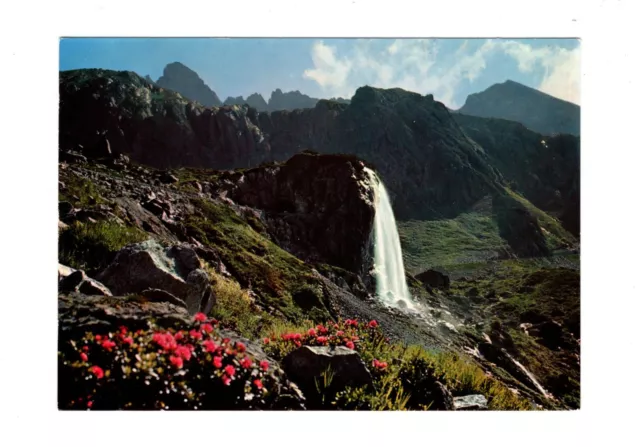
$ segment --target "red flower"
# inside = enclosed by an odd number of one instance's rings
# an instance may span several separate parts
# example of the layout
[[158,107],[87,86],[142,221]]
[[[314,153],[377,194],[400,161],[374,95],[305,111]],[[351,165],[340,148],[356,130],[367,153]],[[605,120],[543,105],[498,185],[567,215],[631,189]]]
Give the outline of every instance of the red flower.
[[388,366],[387,362],[381,362],[376,359],[374,359],[372,363],[373,365],[373,367],[380,369],[384,369]]
[[134,344],[133,343],[133,338],[131,337],[130,337],[123,338],[122,342],[130,345]]
[[346,347],[353,350],[355,347],[354,343],[352,341],[348,341],[346,344]]
[[262,389],[263,387],[263,385],[260,379],[255,379],[253,382],[253,383],[258,389]]
[[318,334],[316,334],[316,330],[312,328],[308,330],[308,335],[312,337],[314,337]]
[[261,360],[263,361],[260,361],[260,367],[263,371],[267,371],[269,367],[269,362],[265,360]]
[[321,324],[318,324],[317,326],[318,332],[322,334],[326,334],[328,331],[328,329]]
[[81,359],[85,362],[88,361],[88,357],[86,353],[82,352],[80,355]]
[[96,377],[96,378],[100,379],[104,377],[104,373],[103,369],[96,365],[95,365],[90,368],[91,373],[95,375]]
[[209,333],[213,332],[214,329],[212,325],[208,323],[205,323],[201,325],[200,330],[203,331],[207,333]]
[[186,346],[178,346],[174,351],[176,356],[178,356],[187,361],[189,361],[191,357],[191,350]]
[[225,338],[222,340],[222,344],[225,345],[229,344],[230,343],[230,339],[229,338]]
[[231,377],[227,376],[228,375],[223,375],[222,378],[223,384],[227,386],[229,386],[232,380]]
[[299,340],[295,340],[294,343],[296,347],[301,347],[301,342]]
[[247,357],[246,357],[242,359],[240,363],[243,368],[247,369],[251,368],[251,367],[253,363],[251,359]]
[[295,334],[293,334],[293,340],[300,340],[301,338],[301,334],[297,333]]
[[227,365],[224,369],[225,373],[230,376],[233,376],[235,373],[235,368],[231,365]]
[[171,333],[160,333],[158,332],[154,334],[152,339],[166,351],[171,351],[177,349],[177,343],[175,339]]
[[175,356],[171,355],[169,359],[173,366],[174,365],[177,369],[182,368],[183,364],[183,360],[182,357],[178,356]]
[[85,345],[85,346],[82,347],[82,350],[86,352],[89,350],[89,347]]
[[371,320],[368,324],[369,328],[376,328],[378,325],[377,321],[375,320]]
[[241,342],[237,342],[236,344],[236,348],[238,352],[242,353],[246,351],[246,346]]
[[120,326],[120,328],[119,328],[121,333],[123,334],[127,333],[127,328],[124,326]]
[[270,339],[267,337],[263,339],[263,343],[265,344],[269,344],[270,343]]
[[340,337],[344,335],[344,332],[340,330],[336,332],[336,334],[339,338]]
[[112,348],[116,346],[115,342],[107,339],[101,343],[102,347],[110,351],[111,349]]
[[319,343],[323,344],[327,342],[327,337],[325,336],[321,336],[317,337],[318,344]]
[[174,337],[175,340],[178,341],[182,340],[184,337],[184,333],[181,331],[177,333],[176,334]]
[[213,365],[218,369],[222,367],[222,357],[218,356],[215,356],[213,359]]
[[215,352],[218,347],[212,340],[207,340],[203,342],[203,346],[204,346],[206,352]]
[[199,312],[195,314],[194,319],[195,321],[200,322],[204,322],[206,319],[206,315],[203,313]]
[[98,334],[99,335],[95,335],[95,339],[96,341],[100,341],[102,338],[102,336]]
[[191,337],[197,340],[199,340],[203,338],[203,337],[202,333],[193,329],[189,332],[189,333]]
[[87,408],[91,408],[93,404],[93,401],[87,401]]

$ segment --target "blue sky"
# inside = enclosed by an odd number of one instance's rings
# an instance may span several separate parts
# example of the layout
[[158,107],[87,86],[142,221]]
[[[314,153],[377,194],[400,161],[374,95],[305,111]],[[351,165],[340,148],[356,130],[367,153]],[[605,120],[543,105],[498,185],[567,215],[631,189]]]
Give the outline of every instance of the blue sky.
[[60,41],[60,69],[97,68],[128,70],[157,79],[167,63],[178,61],[193,69],[223,100],[228,96],[247,96],[256,91],[268,99],[273,89],[298,90],[314,97],[351,96],[356,88],[366,84],[385,88],[398,87],[424,94],[433,93],[436,99],[453,108],[462,107],[468,94],[484,90],[491,85],[510,79],[543,91],[557,97],[579,104],[580,82],[580,42],[574,39],[311,39],[132,38],[69,38]]

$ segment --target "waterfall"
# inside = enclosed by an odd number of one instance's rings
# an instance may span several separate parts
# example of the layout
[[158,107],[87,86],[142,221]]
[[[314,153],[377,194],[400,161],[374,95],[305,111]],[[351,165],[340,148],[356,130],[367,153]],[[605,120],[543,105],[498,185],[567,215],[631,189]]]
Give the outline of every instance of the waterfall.
[[371,179],[375,195],[375,212],[373,238],[374,250],[374,274],[376,281],[377,295],[383,303],[394,307],[414,309],[414,303],[407,286],[399,236],[395,219],[387,191],[379,177],[371,170],[367,168],[367,172]]

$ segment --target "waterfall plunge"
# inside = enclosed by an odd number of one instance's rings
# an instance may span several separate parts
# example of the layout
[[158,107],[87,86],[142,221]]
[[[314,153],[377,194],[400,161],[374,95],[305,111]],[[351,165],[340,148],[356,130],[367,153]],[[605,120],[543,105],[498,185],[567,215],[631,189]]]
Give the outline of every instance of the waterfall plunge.
[[395,219],[387,191],[382,182],[372,170],[366,169],[374,186],[375,200],[374,239],[374,271],[378,297],[383,303],[394,307],[414,309],[414,303],[407,286],[400,242]]

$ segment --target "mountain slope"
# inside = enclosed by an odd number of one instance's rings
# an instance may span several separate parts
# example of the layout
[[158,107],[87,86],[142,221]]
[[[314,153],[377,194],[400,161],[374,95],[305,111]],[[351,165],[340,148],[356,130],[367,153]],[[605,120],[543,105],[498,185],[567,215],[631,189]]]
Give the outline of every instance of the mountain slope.
[[209,107],[222,105],[222,103],[214,91],[208,86],[204,82],[197,73],[179,62],[175,62],[167,65],[164,69],[163,74],[156,82],[158,86],[176,91],[185,97],[193,101],[196,101],[205,106]]
[[494,85],[482,92],[469,95],[464,105],[457,111],[463,114],[482,117],[499,118],[520,122],[533,131],[546,135],[561,133],[580,135],[580,107],[572,103],[556,98],[534,89],[509,80],[503,83]]

